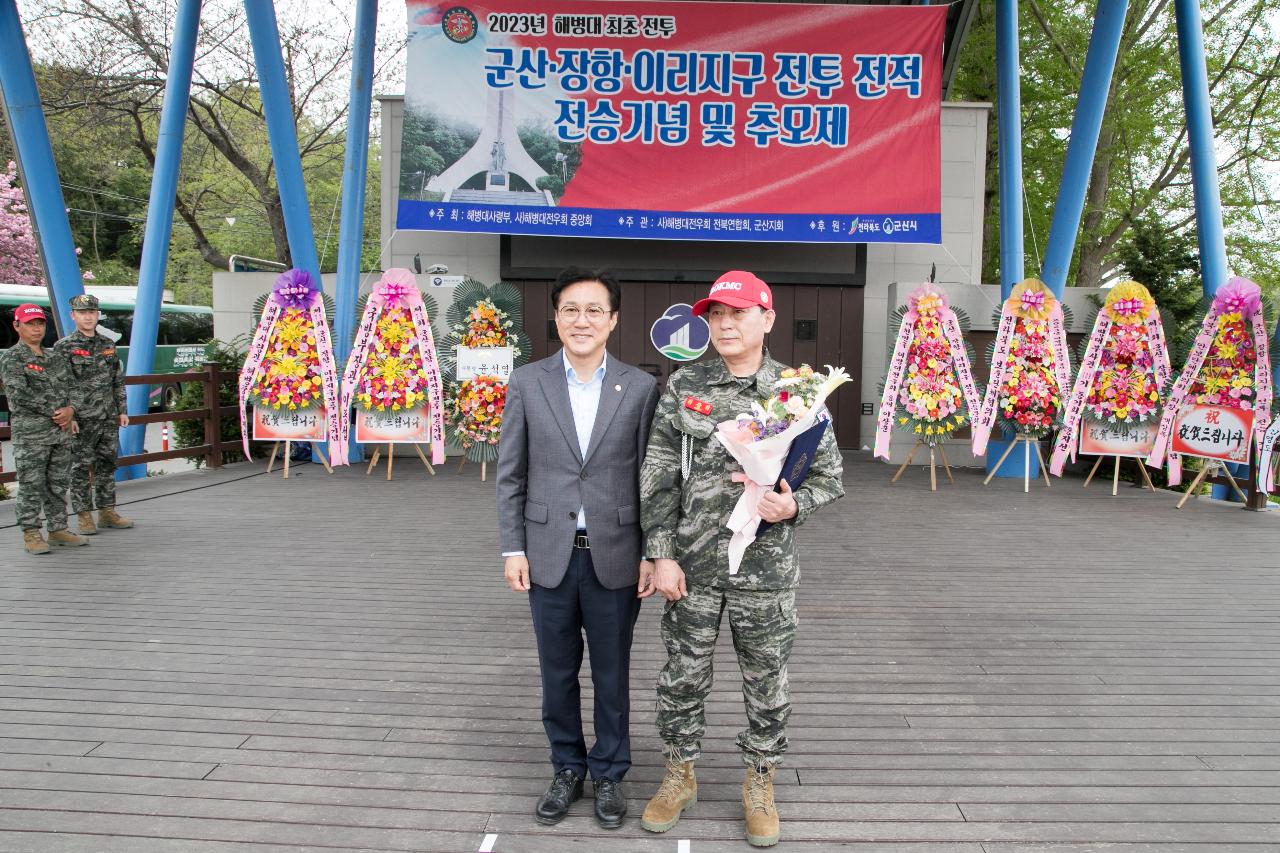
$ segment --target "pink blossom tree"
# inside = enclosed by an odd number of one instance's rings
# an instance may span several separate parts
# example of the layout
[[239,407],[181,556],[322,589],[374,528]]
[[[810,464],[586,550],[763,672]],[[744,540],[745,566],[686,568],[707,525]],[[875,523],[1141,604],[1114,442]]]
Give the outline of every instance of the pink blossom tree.
[[[44,285],[44,272],[22,189],[17,184],[16,162],[10,161],[5,171],[0,173],[0,282],[16,284]],[[94,280],[93,272],[87,271],[82,273],[83,280]]]
[[0,173],[0,282],[34,285],[43,284],[43,270],[22,191],[16,183],[16,164],[10,160],[6,171]]

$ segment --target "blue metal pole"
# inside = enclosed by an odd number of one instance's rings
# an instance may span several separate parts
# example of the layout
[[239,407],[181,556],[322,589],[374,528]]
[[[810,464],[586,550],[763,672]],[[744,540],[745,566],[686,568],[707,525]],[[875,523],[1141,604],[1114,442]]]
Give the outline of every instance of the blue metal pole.
[[[1229,274],[1222,220],[1212,115],[1199,0],[1174,0],[1184,103],[1186,115],[1203,290],[1206,296],[1211,296],[1227,281]],[[1212,486],[1212,497],[1232,501],[1234,493],[1224,486]],[[1247,471],[1244,465],[1228,466],[1234,475],[1241,475]]]
[[291,98],[282,59],[279,33],[273,0],[245,0],[246,17],[259,79],[259,84],[293,267],[309,271],[317,283],[321,281],[310,213],[302,170]]
[[1092,34],[1087,54],[1060,186],[1040,277],[1060,299],[1063,295],[1083,211],[1090,173],[1092,168],[1128,6],[1128,0],[1099,0]]
[[1198,240],[1204,293],[1210,297],[1226,282],[1229,275],[1222,219],[1212,116],[1199,0],[1174,0],[1184,102],[1187,122]]
[[15,0],[0,0],[0,94],[13,142],[22,185],[39,247],[55,321],[61,335],[73,330],[68,303],[71,297],[84,293],[81,274],[35,77]]
[[[130,336],[126,376],[137,376],[152,373],[171,234],[201,8],[201,0],[180,0],[177,10],[166,80],[144,236],[136,302]],[[144,415],[148,409],[150,386],[130,385],[126,390],[129,415]],[[130,426],[121,431],[121,446],[125,455],[142,453],[146,426]],[[146,465],[134,465],[120,471],[122,479],[146,477]]]
[[[338,250],[335,319],[335,355],[339,371],[343,369],[351,349],[356,319],[354,314],[359,292],[362,254],[369,138],[377,13],[377,0],[357,0],[357,13],[353,38],[353,57],[342,193],[342,207]],[[362,457],[359,446],[352,442],[348,450],[349,461],[359,461]]]
[[[997,125],[1000,220],[999,229],[1000,251],[1000,284],[1001,300],[1007,299],[1013,288],[1024,276],[1024,248],[1022,174],[1018,0],[996,0]],[[992,436],[986,456],[986,469],[991,471],[1009,443],[999,436]],[[1008,463],[1004,471],[1009,476],[1014,476]]]
[[997,101],[1000,215],[1000,267],[1002,300],[1008,297],[1014,285],[1024,278],[1024,249],[1020,104],[1020,78],[1018,0],[996,0]]

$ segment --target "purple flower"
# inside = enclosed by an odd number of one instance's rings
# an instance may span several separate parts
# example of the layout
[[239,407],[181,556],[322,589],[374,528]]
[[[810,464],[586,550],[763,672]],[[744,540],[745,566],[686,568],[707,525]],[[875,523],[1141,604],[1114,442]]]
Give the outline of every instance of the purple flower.
[[287,309],[309,309],[319,297],[320,292],[309,272],[301,269],[291,269],[280,275],[273,286],[272,299],[278,304]]

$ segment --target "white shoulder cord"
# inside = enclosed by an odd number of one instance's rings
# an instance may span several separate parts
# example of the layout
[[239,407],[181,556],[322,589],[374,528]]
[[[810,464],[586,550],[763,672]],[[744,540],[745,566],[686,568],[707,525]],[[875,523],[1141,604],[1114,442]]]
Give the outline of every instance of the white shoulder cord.
[[681,471],[683,479],[688,480],[691,470],[693,455],[693,446],[691,436],[681,431]]

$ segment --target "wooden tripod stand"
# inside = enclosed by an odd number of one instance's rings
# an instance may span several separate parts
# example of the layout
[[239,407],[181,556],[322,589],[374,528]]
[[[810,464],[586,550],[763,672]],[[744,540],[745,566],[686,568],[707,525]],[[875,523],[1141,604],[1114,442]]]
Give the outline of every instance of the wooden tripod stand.
[[[385,444],[387,466],[386,475],[386,480],[390,481],[392,477],[394,461],[394,443]],[[432,476],[436,475],[436,471],[423,452],[419,444],[413,442],[412,446],[423,464]],[[370,475],[378,462],[383,452],[383,447],[378,447],[374,452],[366,469],[366,475]]]
[[[292,441],[284,440],[283,478],[287,480],[290,476],[290,462]],[[334,471],[318,443],[311,442],[313,452],[318,456],[326,471],[331,475]],[[281,442],[276,441],[273,445],[268,464],[267,473],[272,473],[277,454],[280,448]]]
[[1020,443],[1024,443],[1024,486],[1024,493],[1029,491],[1030,476],[1029,471],[1029,461],[1032,447],[1039,462],[1041,471],[1044,477],[1046,487],[1051,487],[1049,476],[1039,445],[1039,439],[1019,434],[1008,446],[994,467],[983,481],[984,486],[988,484],[1016,446]]
[[[1118,487],[1121,459],[1126,457],[1115,455],[1112,495],[1116,496],[1118,492]],[[1139,470],[1145,482],[1145,487],[1156,492],[1153,482],[1146,471],[1146,467],[1140,458],[1132,457],[1137,461]],[[1083,485],[1087,488],[1106,456],[1098,456],[1092,468]]]
[[917,451],[922,447],[928,446],[929,451],[929,467],[931,491],[937,491],[937,483],[935,450],[941,455],[942,463],[948,482],[954,486],[954,479],[942,444],[919,440],[909,453],[907,459],[899,468],[891,480],[891,484],[896,483],[910,465]]
[[1224,462],[1217,459],[1205,459],[1206,463],[1175,507],[1181,509],[1195,492],[1204,480],[1216,471],[1220,471],[1225,476],[1236,495],[1242,503],[1247,503],[1247,497],[1241,489]]

